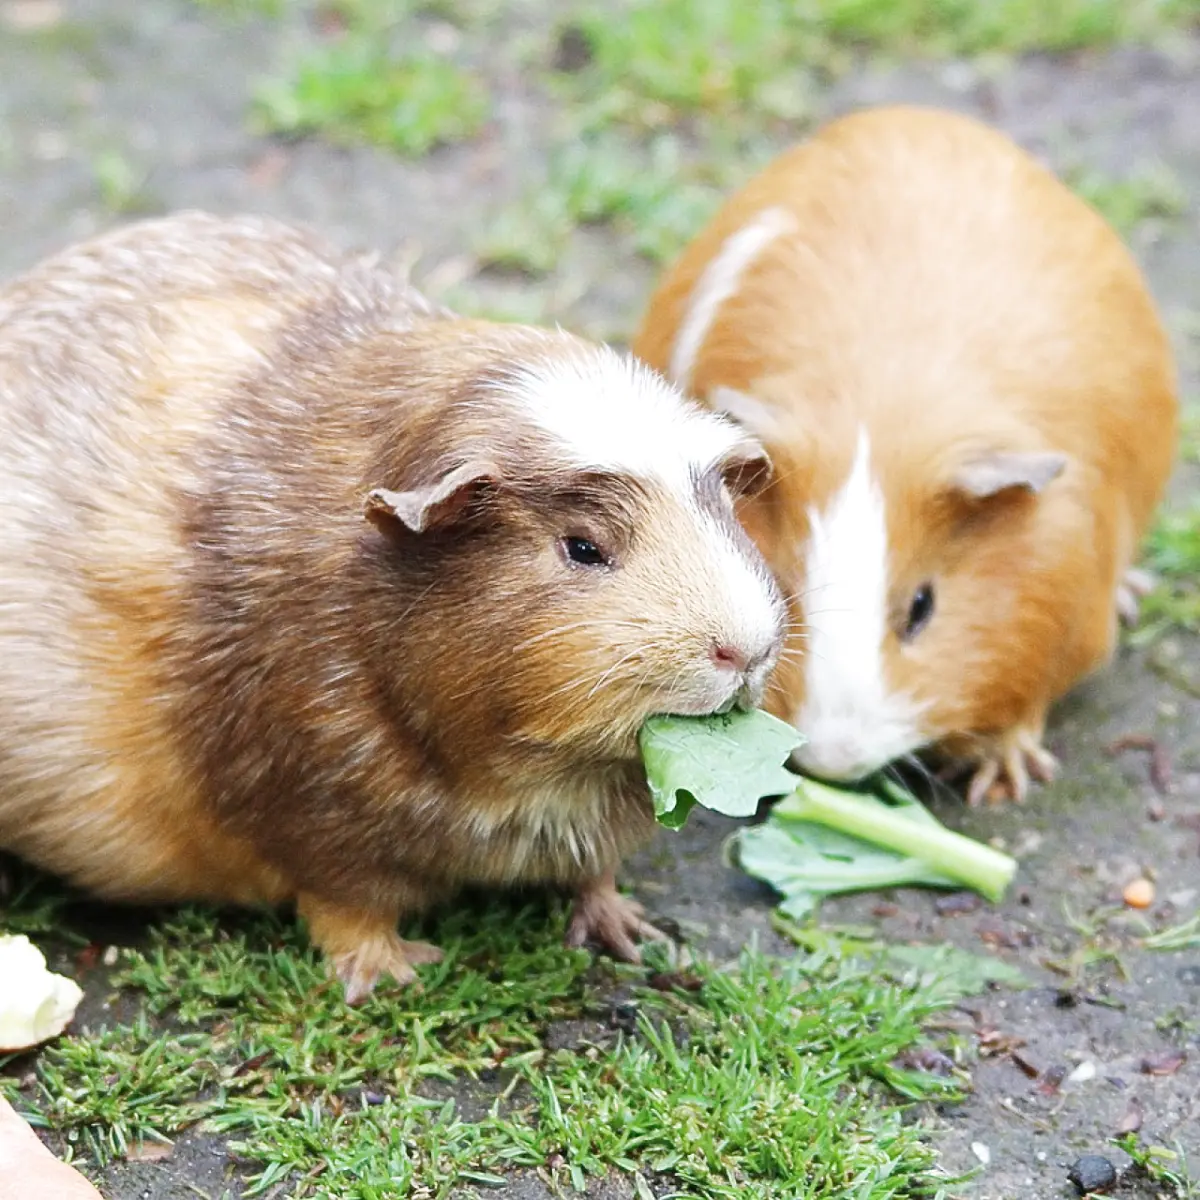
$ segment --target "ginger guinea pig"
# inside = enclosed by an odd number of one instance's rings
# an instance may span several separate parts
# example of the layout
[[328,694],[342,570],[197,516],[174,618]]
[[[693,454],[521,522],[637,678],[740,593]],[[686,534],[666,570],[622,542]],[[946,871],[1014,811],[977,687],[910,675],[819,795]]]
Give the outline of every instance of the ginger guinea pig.
[[569,940],[597,939],[625,958],[648,928],[614,886],[617,862],[655,828],[636,737],[644,718],[655,713],[701,714],[758,699],[781,645],[784,604],[769,570],[734,518],[733,496],[760,486],[770,468],[760,446],[731,423],[691,403],[636,360],[565,334],[460,319],[429,304],[369,259],[340,254],[307,233],[265,219],[184,214],[128,227],[57,255],[0,291],[0,726],[0,845],[108,899],[296,904],[354,1000],[386,973],[402,983],[439,951],[397,937],[397,920],[466,886],[548,882],[577,890]]
[[634,344],[635,353],[711,406],[736,418],[766,446],[776,466],[773,485],[742,504],[739,512],[790,597],[791,645],[769,691],[768,707],[808,737],[798,763],[816,775],[849,781],[927,747],[975,768],[967,798],[1026,793],[1029,777],[1050,778],[1056,764],[1041,742],[1048,706],[1113,653],[1118,615],[1136,611],[1133,557],[1171,470],[1178,423],[1175,374],[1167,339],[1134,260],[1105,221],[1008,138],[966,117],[902,106],[872,110],[838,120],[773,162],[729,201],[659,284]]

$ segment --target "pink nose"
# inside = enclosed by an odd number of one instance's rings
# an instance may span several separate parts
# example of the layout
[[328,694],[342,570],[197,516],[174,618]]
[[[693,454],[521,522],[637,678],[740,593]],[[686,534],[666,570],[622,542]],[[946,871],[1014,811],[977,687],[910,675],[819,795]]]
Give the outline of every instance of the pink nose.
[[739,671],[745,671],[748,664],[748,657],[746,653],[737,647],[726,644],[717,643],[712,647],[710,654],[713,662],[719,667]]

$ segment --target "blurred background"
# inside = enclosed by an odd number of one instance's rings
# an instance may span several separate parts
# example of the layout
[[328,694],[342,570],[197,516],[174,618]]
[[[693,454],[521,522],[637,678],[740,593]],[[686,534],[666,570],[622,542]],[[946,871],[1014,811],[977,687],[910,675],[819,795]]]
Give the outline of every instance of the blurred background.
[[412,263],[417,281],[463,309],[500,317],[548,319],[616,341],[630,333],[657,269],[676,253],[734,185],[818,122],[861,104],[902,100],[944,104],[986,117],[1052,163],[1131,238],[1178,330],[1198,263],[1191,184],[1200,176],[1200,43],[1192,37],[1199,0],[512,0],[0,0],[0,272],[8,274],[67,241],[129,218],[184,206],[261,210],[314,223],[347,244],[368,244]]

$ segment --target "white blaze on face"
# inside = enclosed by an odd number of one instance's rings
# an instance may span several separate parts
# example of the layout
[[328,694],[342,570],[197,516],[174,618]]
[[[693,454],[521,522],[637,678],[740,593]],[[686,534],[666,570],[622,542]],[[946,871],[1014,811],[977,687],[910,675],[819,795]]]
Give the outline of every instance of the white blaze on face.
[[684,510],[701,540],[692,558],[696,564],[707,566],[702,598],[712,608],[712,637],[736,644],[754,659],[778,646],[783,615],[782,602],[765,564],[732,537],[729,529],[697,501],[696,480],[720,462],[743,437],[732,424],[692,403],[654,371],[635,360],[602,346],[579,353],[550,355],[530,366],[510,393],[543,431],[554,437],[571,467],[615,473],[644,480],[663,489]]
[[846,481],[823,510],[810,512],[810,537],[806,558],[806,586],[801,600],[807,642],[805,646],[806,678],[805,701],[793,721],[807,740],[796,756],[804,768],[832,779],[858,779],[923,743],[918,724],[919,708],[907,697],[889,693],[884,672],[883,645],[887,630],[889,568],[886,511],[883,493],[871,470],[869,439],[860,431],[855,457]]
[[706,266],[691,293],[674,342],[669,369],[671,379],[684,390],[690,389],[694,366],[721,306],[736,293],[746,272],[774,240],[796,227],[795,218],[786,210],[776,206],[762,211],[751,221],[729,237]]

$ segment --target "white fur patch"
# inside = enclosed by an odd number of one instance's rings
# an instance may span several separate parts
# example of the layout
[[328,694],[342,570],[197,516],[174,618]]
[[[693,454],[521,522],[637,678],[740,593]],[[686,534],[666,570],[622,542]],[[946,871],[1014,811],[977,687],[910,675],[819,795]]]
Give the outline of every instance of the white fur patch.
[[886,636],[889,572],[885,497],[871,471],[869,438],[861,431],[848,479],[822,512],[811,511],[806,586],[802,604],[807,634],[805,702],[793,721],[807,740],[796,756],[804,768],[833,779],[858,779],[924,742],[917,723],[919,709],[909,698],[889,693],[884,675],[883,642]]
[[670,378],[685,391],[690,387],[692,373],[699,354],[721,307],[736,292],[744,274],[771,242],[796,227],[795,220],[788,211],[779,207],[772,207],[762,211],[749,223],[727,238],[716,255],[708,263],[692,291],[677,333],[670,361]]
[[555,439],[575,466],[623,474],[662,483],[680,495],[692,495],[694,473],[708,470],[735,446],[742,436],[732,424],[692,403],[655,372],[634,359],[602,346],[588,352],[551,355],[531,365],[512,395],[527,411],[534,422]]

